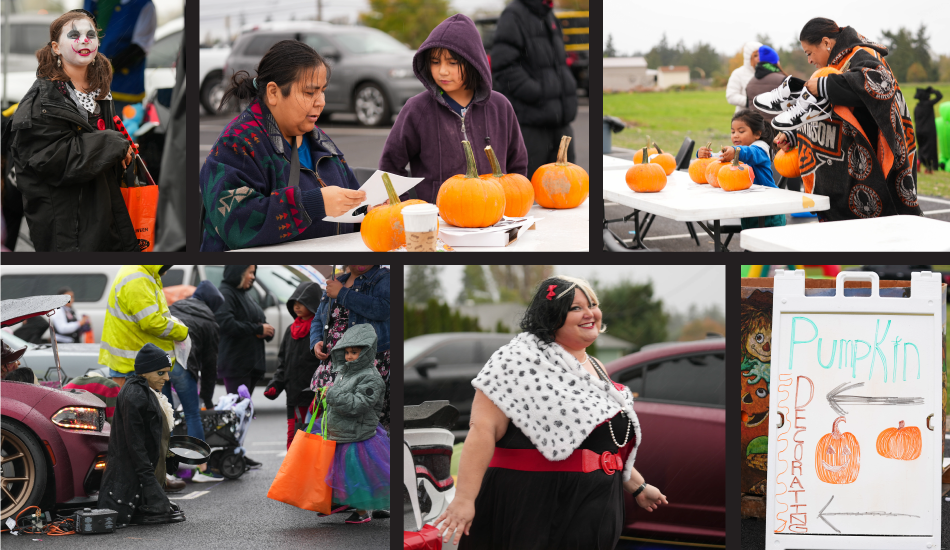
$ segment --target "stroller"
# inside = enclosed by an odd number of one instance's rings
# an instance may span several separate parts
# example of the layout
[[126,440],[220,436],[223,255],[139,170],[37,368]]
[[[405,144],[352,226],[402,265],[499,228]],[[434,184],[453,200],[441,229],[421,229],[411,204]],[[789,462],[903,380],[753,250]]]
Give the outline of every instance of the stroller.
[[[208,468],[228,479],[238,479],[248,468],[245,461],[244,439],[254,413],[253,403],[248,395],[227,394],[221,397],[214,410],[200,412],[206,443],[213,449],[208,461]],[[174,411],[175,419],[174,435],[188,435],[183,410]],[[246,394],[246,389],[242,386],[239,390],[243,389]]]

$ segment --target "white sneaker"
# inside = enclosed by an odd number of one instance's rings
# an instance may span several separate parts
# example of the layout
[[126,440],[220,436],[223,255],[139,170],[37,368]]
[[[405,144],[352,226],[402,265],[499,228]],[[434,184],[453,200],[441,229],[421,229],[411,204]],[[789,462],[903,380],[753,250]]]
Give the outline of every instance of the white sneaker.
[[764,113],[771,114],[778,114],[787,110],[793,106],[802,93],[802,89],[794,93],[790,88],[789,83],[792,76],[788,76],[780,86],[769,92],[757,95],[753,100],[754,106]]
[[803,89],[800,97],[794,106],[790,109],[780,114],[773,119],[771,125],[776,129],[782,131],[787,131],[794,130],[807,123],[814,122],[830,118],[831,114],[830,104],[827,99],[820,100],[814,96],[805,89]]
[[191,481],[200,483],[211,482],[218,482],[224,480],[224,477],[218,474],[212,472],[209,470],[204,472],[196,471],[192,477]]

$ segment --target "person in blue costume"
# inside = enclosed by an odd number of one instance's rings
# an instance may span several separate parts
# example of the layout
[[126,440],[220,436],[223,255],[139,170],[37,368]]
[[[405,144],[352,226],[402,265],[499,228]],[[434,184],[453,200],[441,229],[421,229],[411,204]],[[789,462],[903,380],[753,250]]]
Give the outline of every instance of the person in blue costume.
[[101,42],[100,52],[111,61],[113,70],[112,91],[116,112],[120,114],[125,105],[141,102],[145,97],[145,60],[155,41],[155,32],[157,25],[156,10],[152,0],[84,0],[84,9],[92,13],[99,25]]

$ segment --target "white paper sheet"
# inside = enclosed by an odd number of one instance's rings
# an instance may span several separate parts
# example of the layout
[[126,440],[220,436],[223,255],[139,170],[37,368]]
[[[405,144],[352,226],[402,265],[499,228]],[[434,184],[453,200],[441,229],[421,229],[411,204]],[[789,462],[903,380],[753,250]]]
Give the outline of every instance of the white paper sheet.
[[[358,210],[365,206],[374,206],[384,203],[388,197],[382,177],[383,171],[377,170],[359,189],[365,191],[367,196],[366,200],[359,206],[338,217],[324,217],[323,221],[343,223],[360,223],[365,214],[353,215],[353,212]],[[390,180],[397,195],[402,195],[419,183],[424,178],[409,178],[389,173]]]

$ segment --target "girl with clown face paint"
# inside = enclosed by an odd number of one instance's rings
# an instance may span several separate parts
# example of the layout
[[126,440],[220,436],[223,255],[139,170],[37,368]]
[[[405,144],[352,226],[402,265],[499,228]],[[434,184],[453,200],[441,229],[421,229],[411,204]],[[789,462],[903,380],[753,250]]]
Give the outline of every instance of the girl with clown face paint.
[[109,60],[99,52],[99,32],[93,16],[85,10],[71,10],[58,18],[50,25],[50,42],[36,53],[39,62],[36,81],[19,103],[11,124],[12,150],[17,183],[23,197],[24,213],[36,251],[137,251],[139,247],[129,214],[119,188],[124,169],[132,162],[134,150],[112,120],[115,115],[111,92],[112,68]]

